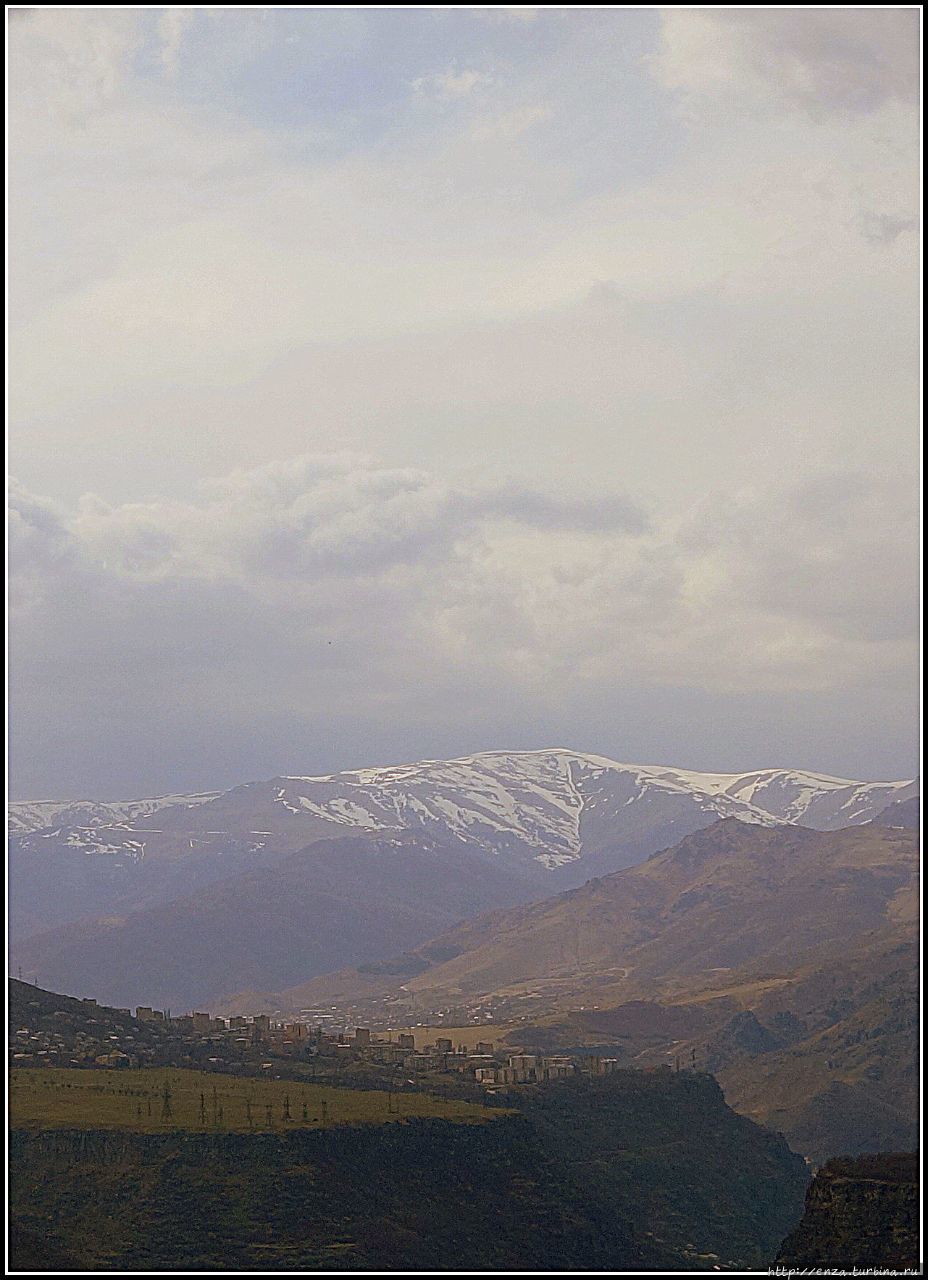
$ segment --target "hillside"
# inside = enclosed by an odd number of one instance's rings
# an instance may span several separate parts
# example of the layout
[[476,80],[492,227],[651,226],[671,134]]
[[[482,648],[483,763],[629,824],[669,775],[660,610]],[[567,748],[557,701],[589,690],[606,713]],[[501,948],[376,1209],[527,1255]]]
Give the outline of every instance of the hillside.
[[917,940],[903,942],[879,935],[865,938],[843,956],[821,957],[788,986],[755,1001],[756,1016],[770,1032],[772,1042],[759,1052],[731,1054],[712,1065],[731,1104],[754,1119],[786,1134],[792,1146],[818,1163],[833,1155],[908,1148],[918,1143],[919,1089],[919,960]]
[[343,1089],[289,1080],[249,1077],[171,1067],[156,1069],[23,1069],[10,1072],[9,1114],[11,1128],[26,1131],[116,1131],[150,1133],[211,1131],[233,1133],[286,1132],[297,1127],[303,1130],[350,1124],[405,1123],[414,1118],[438,1118],[453,1123],[484,1124],[502,1114],[465,1101],[433,1097],[424,1092],[412,1091],[393,1094],[375,1090]]

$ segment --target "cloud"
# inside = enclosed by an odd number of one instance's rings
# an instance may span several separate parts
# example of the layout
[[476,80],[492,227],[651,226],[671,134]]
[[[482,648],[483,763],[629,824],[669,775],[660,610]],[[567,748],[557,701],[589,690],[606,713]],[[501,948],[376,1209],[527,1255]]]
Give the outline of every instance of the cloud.
[[471,137],[476,141],[483,141],[496,138],[506,141],[513,141],[535,126],[551,119],[554,113],[551,107],[542,103],[535,103],[500,112],[494,116],[485,116],[474,123],[471,129]]
[[454,555],[457,544],[501,521],[536,531],[578,531],[608,534],[642,534],[646,525],[641,509],[626,497],[613,494],[572,499],[514,484],[465,488],[449,486],[421,469],[385,467],[360,454],[306,455],[203,482],[200,503],[157,502],[110,505],[90,494],[81,499],[76,515],[68,522],[49,504],[17,489],[14,495],[18,540],[26,567],[52,562],[44,548],[58,547],[68,538],[73,556],[118,579],[162,581],[169,577],[207,579],[255,577],[264,582],[299,580],[310,583],[340,575],[371,577],[408,564],[420,571]]
[[189,28],[194,16],[194,10],[178,7],[172,7],[163,9],[158,19],[158,32],[162,42],[160,53],[160,62],[166,76],[170,79],[175,79],[178,73],[181,49],[185,34]]
[[[44,9],[11,24],[11,467],[27,488],[13,494],[17,765],[40,791],[80,768],[150,788],[173,761],[169,786],[213,783],[212,764],[237,751],[231,782],[260,770],[259,756],[289,770],[310,738],[320,770],[367,752],[397,757],[460,747],[455,727],[469,725],[467,749],[542,735],[586,743],[597,723],[603,750],[658,758],[654,726],[666,724],[665,759],[723,733],[762,759],[768,743],[807,742],[813,704],[821,741],[895,757],[912,724],[912,544],[916,535],[918,113],[913,103],[911,16],[890,10],[541,10],[513,18],[502,10],[164,12]],[[683,733],[673,716],[684,702],[695,710]]]
[[831,112],[851,113],[871,112],[893,99],[908,103],[917,101],[919,78],[919,15],[915,8],[695,8],[675,7],[662,10],[660,44],[651,66],[662,85],[685,95],[692,101],[729,100],[794,107],[818,117]]
[[493,84],[493,77],[488,73],[471,68],[459,69],[453,65],[443,71],[414,79],[410,84],[416,93],[433,95],[445,100],[454,100],[470,96],[475,90]]
[[90,751],[134,724],[156,736],[204,734],[207,721],[217,742],[250,722],[348,723],[376,712],[397,726],[434,725],[449,714],[449,701],[469,689],[467,715],[493,719],[495,708],[519,699],[514,730],[558,705],[567,710],[602,688],[611,693],[663,688],[815,696],[915,671],[917,626],[914,559],[886,511],[899,509],[895,482],[852,473],[713,500],[684,521],[649,526],[628,499],[609,493],[572,500],[513,484],[462,490],[418,469],[388,467],[356,454],[305,456],[230,474],[205,484],[197,502],[158,501],[115,506],[87,496],[71,516],[18,489],[13,493],[11,584],[16,610],[11,655],[21,735],[31,742],[51,702],[65,741],[81,732]]
[[481,6],[471,10],[475,15],[489,22],[515,22],[527,23],[534,22],[544,10],[539,6]]
[[19,109],[32,118],[33,127],[44,125],[45,129],[80,127],[115,105],[126,92],[128,61],[142,38],[132,11],[29,9],[11,31],[19,55],[11,60],[10,92]]

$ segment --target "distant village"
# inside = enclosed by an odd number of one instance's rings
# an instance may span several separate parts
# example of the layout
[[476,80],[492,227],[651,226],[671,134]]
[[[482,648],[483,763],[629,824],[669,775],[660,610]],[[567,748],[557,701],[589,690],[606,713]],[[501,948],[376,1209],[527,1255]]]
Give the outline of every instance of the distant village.
[[268,1015],[219,1017],[198,1010],[178,1016],[143,1005],[133,1011],[99,1006],[95,1000],[68,1000],[65,1008],[42,1011],[42,1017],[23,1019],[29,1024],[10,1030],[10,1067],[59,1066],[114,1068],[189,1062],[222,1070],[246,1065],[271,1072],[293,1060],[338,1070],[353,1067],[404,1076],[405,1083],[424,1083],[423,1076],[452,1075],[488,1089],[563,1079],[578,1073],[604,1075],[620,1066],[616,1057],[527,1054],[483,1039],[468,1045],[439,1034],[426,1044],[427,1029],[375,1031],[361,1026],[351,1031],[327,1030],[319,1021],[274,1021]]

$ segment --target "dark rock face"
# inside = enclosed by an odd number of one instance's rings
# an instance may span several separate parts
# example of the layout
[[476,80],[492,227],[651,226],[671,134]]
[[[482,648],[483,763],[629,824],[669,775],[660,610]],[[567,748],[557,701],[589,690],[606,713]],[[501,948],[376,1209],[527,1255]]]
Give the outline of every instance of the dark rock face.
[[918,1216],[919,1192],[918,1153],[905,1153],[831,1159],[817,1173],[807,1193],[804,1216],[798,1227],[783,1242],[776,1260],[779,1265],[798,1268],[820,1267],[837,1268],[918,1268],[919,1251]]

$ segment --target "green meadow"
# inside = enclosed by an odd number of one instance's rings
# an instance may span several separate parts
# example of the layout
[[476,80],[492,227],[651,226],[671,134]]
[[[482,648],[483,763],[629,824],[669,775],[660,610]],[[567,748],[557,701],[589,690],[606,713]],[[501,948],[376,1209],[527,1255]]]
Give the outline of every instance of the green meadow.
[[466,1102],[436,1098],[423,1093],[395,1093],[341,1089],[334,1087],[169,1068],[100,1070],[23,1068],[10,1072],[10,1127],[30,1129],[120,1129],[141,1132],[198,1131],[264,1132],[329,1127],[340,1124],[381,1124],[416,1117],[431,1117],[466,1123],[484,1123],[500,1113]]

